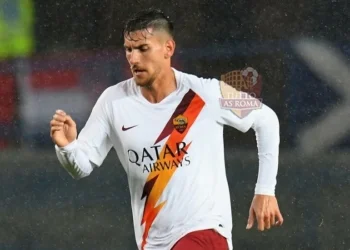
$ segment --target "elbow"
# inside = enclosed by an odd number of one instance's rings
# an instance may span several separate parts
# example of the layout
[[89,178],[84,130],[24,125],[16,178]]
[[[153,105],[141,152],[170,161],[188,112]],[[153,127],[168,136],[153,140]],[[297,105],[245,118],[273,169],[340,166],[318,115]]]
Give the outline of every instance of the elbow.
[[279,124],[279,119],[276,113],[273,109],[268,106],[264,104],[263,103],[262,112],[263,110],[262,115],[267,120],[273,123],[278,124]]
[[71,177],[76,180],[79,180],[88,176],[91,174],[92,170],[90,171],[84,171],[78,167],[76,166],[64,166],[64,167]]
[[259,118],[258,116],[258,121],[256,121],[258,125],[257,127],[261,127],[265,126],[268,127],[272,127],[275,129],[279,130],[280,124],[279,119],[275,111],[269,107],[265,105],[264,105],[261,114],[260,112],[261,116]]
[[270,113],[271,119],[275,120],[276,123],[279,124],[279,119],[276,113],[273,109],[269,108],[270,109]]
[[280,141],[280,124],[279,119],[275,111],[274,111],[270,108],[268,106],[264,105],[263,109],[259,112],[259,115],[255,117],[255,120],[252,126],[256,133],[256,135],[258,142],[262,140],[268,140],[268,141],[276,143],[276,145],[279,145]]
[[242,128],[240,130],[244,133],[245,133],[251,129],[251,128],[257,132],[257,131],[262,130],[270,130],[272,129],[278,132],[280,128],[280,124],[279,119],[275,111],[266,105],[264,103],[261,108],[257,109],[252,112],[252,116],[251,123],[246,123],[251,125],[247,126],[244,127],[242,124]]
[[271,109],[271,118],[275,124],[279,127],[280,125],[279,119],[276,113],[276,112]]

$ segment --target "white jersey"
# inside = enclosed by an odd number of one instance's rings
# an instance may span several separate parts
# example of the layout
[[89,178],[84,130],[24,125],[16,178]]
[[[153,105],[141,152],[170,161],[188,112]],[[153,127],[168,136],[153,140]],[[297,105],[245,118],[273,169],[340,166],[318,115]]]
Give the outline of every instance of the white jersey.
[[108,88],[98,100],[85,126],[80,133],[78,139],[64,148],[55,147],[61,163],[74,177],[80,178],[89,175],[95,166],[100,166],[112,147],[116,150],[118,156],[126,172],[130,188],[132,211],[137,247],[143,250],[170,250],[177,241],[189,232],[205,229],[214,229],[226,238],[230,249],[232,249],[231,237],[232,221],[229,189],[226,177],[224,157],[223,126],[228,125],[245,132],[254,127],[257,135],[259,154],[259,174],[255,193],[274,195],[278,161],[279,129],[278,119],[274,112],[265,105],[241,119],[230,110],[221,108],[219,100],[221,94],[218,80],[200,78],[174,69],[178,88],[159,103],[151,103],[146,100],[132,78]]

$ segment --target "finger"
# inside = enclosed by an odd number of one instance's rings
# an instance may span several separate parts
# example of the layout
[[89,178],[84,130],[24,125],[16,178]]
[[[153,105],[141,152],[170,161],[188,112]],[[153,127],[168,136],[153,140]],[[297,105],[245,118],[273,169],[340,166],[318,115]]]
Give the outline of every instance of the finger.
[[61,122],[65,122],[66,120],[66,116],[59,114],[54,114],[53,116],[53,120],[55,120]]
[[67,115],[66,117],[66,121],[65,122],[70,126],[76,126],[75,122],[74,121],[71,117],[72,116]]
[[276,222],[276,226],[277,225],[281,226],[282,225],[284,220],[282,216],[282,215],[278,209],[277,214],[277,216],[276,214],[278,221]]
[[255,214],[253,208],[250,208],[249,213],[248,221],[247,224],[246,229],[248,229],[248,230],[252,228],[254,224],[255,216]]
[[275,222],[276,224],[275,219],[275,215],[273,212],[270,216],[270,220],[271,226],[275,226],[276,225]]
[[262,214],[260,214],[257,219],[258,219],[258,230],[263,231],[264,231],[265,226],[264,223],[264,215]]
[[50,131],[50,135],[53,136],[53,134],[57,131],[62,131],[62,126],[52,126]]
[[270,229],[271,227],[270,217],[268,213],[267,215],[265,215],[264,219],[265,227],[266,229]]
[[55,126],[51,127],[51,129],[52,132],[58,131],[62,131],[63,127],[61,126]]
[[56,114],[57,114],[65,116],[67,114],[62,110],[56,110]]
[[63,126],[64,124],[64,122],[59,121],[55,120],[51,120],[50,125],[53,126]]

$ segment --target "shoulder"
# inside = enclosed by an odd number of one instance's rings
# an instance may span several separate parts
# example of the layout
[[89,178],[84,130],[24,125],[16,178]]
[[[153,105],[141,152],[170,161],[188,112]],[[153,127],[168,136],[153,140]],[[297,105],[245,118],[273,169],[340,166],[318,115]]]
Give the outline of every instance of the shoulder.
[[116,102],[120,102],[133,95],[135,95],[135,88],[132,79],[127,79],[127,80],[120,82],[105,89],[99,97],[96,102],[94,106],[93,111],[95,113],[102,113],[108,116],[112,113],[114,104],[116,104]]
[[219,84],[219,80],[215,78],[207,78],[199,76],[193,74],[175,70],[175,73],[179,75],[184,84],[188,85],[195,88],[207,88],[214,84]]
[[184,72],[175,70],[175,72],[181,80],[182,84],[193,90],[193,91],[206,98],[217,97],[220,95],[220,82],[218,79],[214,78],[207,78]]
[[127,97],[129,97],[136,94],[135,91],[134,84],[132,78],[125,80],[109,87],[105,89],[102,93],[99,98],[99,101],[105,103],[110,103],[116,101],[121,100]]

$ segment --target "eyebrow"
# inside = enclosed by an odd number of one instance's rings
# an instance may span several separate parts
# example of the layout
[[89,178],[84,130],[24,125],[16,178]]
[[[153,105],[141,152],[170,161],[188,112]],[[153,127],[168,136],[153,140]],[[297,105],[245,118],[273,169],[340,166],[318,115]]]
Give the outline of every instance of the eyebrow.
[[[145,43],[143,44],[142,44],[138,46],[135,46],[132,48],[139,49],[145,46],[149,46],[149,44]],[[133,46],[128,46],[124,44],[124,48],[129,48]]]

